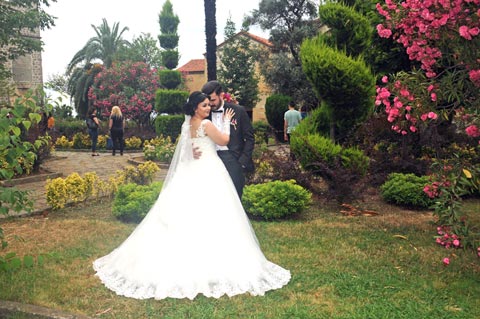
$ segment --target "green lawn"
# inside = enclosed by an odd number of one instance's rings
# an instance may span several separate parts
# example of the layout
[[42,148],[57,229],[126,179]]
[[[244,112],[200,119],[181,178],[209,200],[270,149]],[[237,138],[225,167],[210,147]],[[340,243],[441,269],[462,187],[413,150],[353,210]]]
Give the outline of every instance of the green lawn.
[[[480,318],[480,260],[473,251],[447,250],[434,243],[435,227],[430,213],[404,210],[377,202],[365,203],[367,209],[374,209],[380,215],[372,217],[346,217],[339,213],[339,209],[329,204],[317,202],[308,213],[292,221],[270,222],[252,222],[266,257],[291,271],[293,280],[283,289],[268,292],[262,297],[243,295],[230,298],[211,299],[201,296],[193,300],[136,300],[118,296],[106,289],[94,275],[91,265],[93,260],[109,252],[123,241],[136,225],[120,223],[111,217],[109,201],[92,206],[76,207],[49,214],[48,218],[36,217],[0,221],[11,246],[6,251],[14,251],[18,254],[46,255],[45,264],[9,273],[0,273],[0,299],[28,303],[101,318],[286,318],[371,319],[428,318],[469,319]],[[471,215],[479,215],[480,199],[466,201],[465,207]],[[444,266],[442,262],[443,257],[450,257],[450,266]]]

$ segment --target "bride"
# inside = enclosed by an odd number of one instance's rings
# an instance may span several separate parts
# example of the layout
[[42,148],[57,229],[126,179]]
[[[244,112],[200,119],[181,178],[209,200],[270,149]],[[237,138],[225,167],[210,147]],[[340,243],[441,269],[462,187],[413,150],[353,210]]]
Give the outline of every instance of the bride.
[[[233,296],[239,294],[263,295],[266,291],[280,288],[289,282],[291,272],[267,260],[260,249],[259,244],[229,175],[215,150],[215,144],[227,145],[229,140],[230,120],[234,114],[232,109],[225,111],[223,134],[207,118],[211,112],[207,95],[197,91],[192,93],[184,107],[186,115],[179,141],[160,195],[148,214],[124,242],[109,254],[94,261],[93,266],[104,285],[119,295],[139,299],[189,298],[193,299],[199,294],[209,297],[218,298],[224,295]],[[203,155],[198,159],[194,159],[192,147],[199,148]]]

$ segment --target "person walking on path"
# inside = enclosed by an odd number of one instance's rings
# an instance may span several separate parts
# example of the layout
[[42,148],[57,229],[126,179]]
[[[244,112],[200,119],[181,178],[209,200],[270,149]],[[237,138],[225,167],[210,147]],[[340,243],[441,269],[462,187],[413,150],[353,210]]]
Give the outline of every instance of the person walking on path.
[[88,129],[88,133],[91,139],[92,149],[92,156],[99,156],[99,153],[96,152],[96,150],[98,139],[98,129],[100,125],[100,123],[97,116],[97,112],[96,108],[92,107],[90,107],[87,113],[86,123]]
[[124,136],[125,120],[121,111],[118,106],[113,106],[111,114],[109,120],[109,128],[112,141],[113,144],[112,155],[115,156],[116,152],[117,148],[120,152],[120,155],[123,156],[124,146]]
[[295,129],[302,119],[301,113],[295,108],[295,102],[291,101],[288,106],[288,110],[284,113],[284,140],[290,143],[290,140],[291,134]]
[[210,101],[211,113],[209,118],[220,131],[223,127],[223,115],[226,110],[233,109],[235,114],[231,121],[230,140],[227,146],[223,146],[217,145],[217,152],[227,169],[232,179],[238,194],[241,199],[245,182],[245,174],[254,170],[252,155],[255,143],[254,138],[254,130],[250,119],[243,106],[233,103],[226,102],[224,98],[225,93],[221,84],[217,81],[208,81],[202,88],[202,92],[208,96]]

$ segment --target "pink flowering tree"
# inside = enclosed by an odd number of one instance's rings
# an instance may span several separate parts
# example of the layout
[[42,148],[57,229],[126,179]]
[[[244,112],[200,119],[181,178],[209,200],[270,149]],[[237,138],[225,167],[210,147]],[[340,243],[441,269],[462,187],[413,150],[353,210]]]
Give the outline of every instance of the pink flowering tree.
[[151,113],[154,108],[155,100],[155,91],[159,86],[157,72],[155,69],[151,69],[148,65],[142,62],[126,62],[121,64],[114,64],[110,69],[105,69],[96,76],[93,85],[89,91],[88,95],[94,106],[99,107],[101,116],[109,116],[113,106],[118,105],[122,111],[126,119],[132,120],[143,126],[149,123]]
[[[407,0],[403,1],[385,0],[377,4],[378,13],[385,18],[382,24],[377,25],[377,31],[380,37],[389,38],[403,45],[410,59],[419,65],[413,72],[403,72],[382,78],[383,85],[377,87],[376,106],[385,108],[392,129],[402,135],[421,133],[442,121],[453,123],[466,136],[478,140],[480,136],[479,124],[480,102],[480,58],[478,54],[480,46],[480,0]],[[436,198],[435,212],[442,229],[449,229],[448,238],[454,238],[455,244],[448,247],[471,246],[475,247],[479,245],[478,229],[470,227],[460,209],[462,196],[479,190],[480,164],[477,147],[475,151],[477,155],[466,161],[456,154],[452,154],[452,158],[435,161],[432,167],[432,184],[426,186],[424,191],[430,196]]]

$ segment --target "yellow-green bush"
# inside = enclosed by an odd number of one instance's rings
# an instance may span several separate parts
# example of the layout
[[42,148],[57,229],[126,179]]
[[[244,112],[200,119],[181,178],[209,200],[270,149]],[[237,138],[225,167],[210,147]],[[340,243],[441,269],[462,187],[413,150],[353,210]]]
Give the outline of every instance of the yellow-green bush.
[[140,138],[136,137],[132,137],[125,139],[125,145],[127,149],[138,149],[140,148],[142,144],[142,140]]
[[67,137],[63,136],[62,136],[58,138],[57,139],[55,143],[56,148],[69,149],[73,147],[73,141],[69,141]]
[[64,178],[56,178],[54,179],[48,179],[46,185],[46,192],[47,202],[50,207],[55,210],[63,208],[67,202],[68,197],[67,192],[67,187]]

